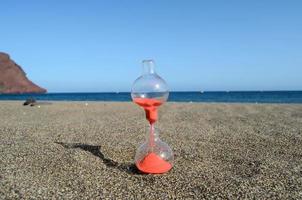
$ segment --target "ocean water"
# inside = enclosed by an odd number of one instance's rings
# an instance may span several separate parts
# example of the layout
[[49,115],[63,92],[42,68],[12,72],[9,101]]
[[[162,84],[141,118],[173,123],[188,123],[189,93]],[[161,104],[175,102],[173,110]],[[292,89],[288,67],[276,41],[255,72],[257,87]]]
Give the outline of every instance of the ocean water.
[[[302,103],[302,91],[257,91],[245,92],[238,91],[234,92],[170,92],[168,101],[173,102],[214,102],[237,103]],[[0,94],[0,100],[25,100],[29,98],[34,98],[39,101],[93,101],[120,101],[124,102],[131,101],[130,93],[126,92],[122,92],[120,93],[58,93],[36,94]]]

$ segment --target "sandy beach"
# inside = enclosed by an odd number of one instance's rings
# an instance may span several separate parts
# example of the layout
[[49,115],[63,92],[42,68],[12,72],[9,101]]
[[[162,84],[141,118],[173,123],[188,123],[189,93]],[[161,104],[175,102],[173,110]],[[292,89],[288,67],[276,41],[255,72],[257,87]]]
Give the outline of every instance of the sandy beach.
[[168,103],[160,108],[158,127],[160,131],[160,137],[172,147],[175,154],[174,168],[168,173],[163,175],[146,175],[139,172],[132,163],[137,146],[145,140],[147,123],[142,109],[132,103],[95,102],[54,102],[50,105],[33,106],[22,106],[22,102],[1,101],[0,109],[0,199],[36,198],[41,199],[144,199],[215,199],[219,198],[226,199],[302,199],[302,105],[272,104],[215,104],[193,103]]

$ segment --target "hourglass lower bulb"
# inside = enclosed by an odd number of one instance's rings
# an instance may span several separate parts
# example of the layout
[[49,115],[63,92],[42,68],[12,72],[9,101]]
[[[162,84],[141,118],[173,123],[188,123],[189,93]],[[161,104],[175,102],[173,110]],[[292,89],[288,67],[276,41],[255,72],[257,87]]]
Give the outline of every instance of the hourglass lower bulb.
[[146,142],[141,145],[137,150],[135,158],[135,163],[138,169],[143,172],[146,173],[150,173],[157,174],[164,173],[168,171],[172,168],[173,153],[169,146],[158,138],[158,133],[154,130],[154,125],[150,125],[150,133],[148,133],[148,137]]
[[172,163],[174,158],[173,153],[170,147],[165,143],[159,139],[158,130],[154,128],[158,118],[157,108],[161,105],[167,100],[169,93],[167,85],[163,79],[155,73],[154,68],[154,62],[151,60],[144,60],[143,63],[143,75],[138,78],[134,83],[132,89],[131,95],[134,102],[140,106],[145,110],[146,118],[150,125],[150,130],[148,130],[146,141],[137,149],[135,157],[135,164],[139,170],[145,173],[164,173],[168,171],[172,168]]

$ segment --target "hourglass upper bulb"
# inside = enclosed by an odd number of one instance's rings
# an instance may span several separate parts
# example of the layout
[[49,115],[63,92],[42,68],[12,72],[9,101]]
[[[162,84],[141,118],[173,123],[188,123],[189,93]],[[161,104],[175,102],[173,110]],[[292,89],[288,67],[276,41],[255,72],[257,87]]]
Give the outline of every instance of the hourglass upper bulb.
[[142,62],[143,68],[143,72],[141,76],[136,79],[132,87],[131,94],[132,99],[135,101],[141,99],[154,99],[158,101],[161,104],[166,101],[169,95],[169,91],[168,86],[164,80],[155,72],[155,64],[153,60],[145,60]]

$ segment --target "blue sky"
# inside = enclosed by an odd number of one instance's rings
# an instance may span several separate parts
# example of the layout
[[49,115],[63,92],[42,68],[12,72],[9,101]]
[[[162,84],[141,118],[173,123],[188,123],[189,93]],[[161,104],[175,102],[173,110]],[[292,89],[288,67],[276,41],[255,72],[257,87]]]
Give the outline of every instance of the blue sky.
[[133,82],[141,74],[141,60],[148,58],[153,58],[157,65],[156,71],[168,82],[170,89],[179,91],[194,90],[302,90],[302,1],[255,0],[251,1],[220,1],[216,0],[208,1],[191,0],[187,1],[165,0],[139,1],[97,0],[31,1],[3,0],[1,6],[0,51],[9,53],[14,60],[22,66],[31,80],[44,87],[50,92],[88,92],[129,91]]

